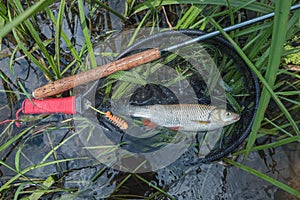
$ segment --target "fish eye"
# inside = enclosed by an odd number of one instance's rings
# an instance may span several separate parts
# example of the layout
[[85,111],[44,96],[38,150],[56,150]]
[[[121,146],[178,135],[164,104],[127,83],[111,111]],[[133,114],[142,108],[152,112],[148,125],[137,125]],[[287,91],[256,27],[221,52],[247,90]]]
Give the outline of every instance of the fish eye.
[[232,113],[228,112],[226,112],[226,116],[231,116]]

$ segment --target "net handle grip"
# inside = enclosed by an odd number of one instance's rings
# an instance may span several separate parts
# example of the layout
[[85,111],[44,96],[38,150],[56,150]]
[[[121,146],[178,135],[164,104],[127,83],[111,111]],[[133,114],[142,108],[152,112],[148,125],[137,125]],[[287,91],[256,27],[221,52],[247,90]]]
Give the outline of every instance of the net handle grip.
[[22,103],[22,113],[25,114],[52,114],[57,113],[72,114],[76,114],[76,97],[74,96],[69,96],[71,97],[57,98],[51,98],[42,100],[34,99],[25,99]]
[[121,70],[128,70],[139,65],[155,60],[161,57],[160,50],[157,48],[152,49],[135,54],[95,68],[75,75],[60,79],[61,80],[54,81],[45,85],[34,90],[32,94],[34,98],[38,99],[42,99],[51,96],[55,95],[73,88],[79,85],[87,83],[107,76]]

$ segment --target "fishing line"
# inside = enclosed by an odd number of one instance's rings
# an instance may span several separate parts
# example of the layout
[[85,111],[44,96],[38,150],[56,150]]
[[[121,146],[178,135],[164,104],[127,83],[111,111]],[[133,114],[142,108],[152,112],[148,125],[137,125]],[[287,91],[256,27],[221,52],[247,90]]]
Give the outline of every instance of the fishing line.
[[87,106],[90,107],[90,108],[98,113],[102,114],[103,115],[116,126],[120,128],[122,130],[126,130],[128,127],[128,125],[126,121],[122,118],[118,116],[114,115],[109,111],[105,112],[101,111],[90,105]]
[[59,113],[70,114],[74,114],[76,113],[75,102],[75,98],[76,97],[72,96],[70,97],[60,98],[40,100],[32,99],[26,99],[22,102],[21,107],[17,110],[15,119],[8,119],[0,122],[0,125],[5,123],[9,123],[10,122],[15,121],[15,125],[18,127],[22,126],[21,125],[19,121],[20,120],[19,115],[22,111],[22,114],[52,114]]
[[[25,99],[22,103],[21,108],[17,110],[15,119],[8,119],[0,122],[0,125],[14,121],[16,126],[20,128],[21,125],[19,121],[19,115],[21,111],[24,114],[54,114],[58,113],[71,114],[76,114],[76,108],[75,104],[76,100],[74,95],[70,97],[61,98],[49,99],[42,100],[30,99]],[[99,113],[105,116],[109,121],[122,130],[128,129],[128,125],[126,121],[120,117],[112,114],[110,111],[104,112],[99,110],[88,104],[87,106],[98,113]]]
[[0,126],[1,125],[5,123],[13,122],[14,121],[16,126],[18,127],[22,126],[21,125],[19,121],[19,116],[20,112],[25,108],[22,107],[18,109],[15,115],[17,117],[14,119],[8,119],[0,122]]

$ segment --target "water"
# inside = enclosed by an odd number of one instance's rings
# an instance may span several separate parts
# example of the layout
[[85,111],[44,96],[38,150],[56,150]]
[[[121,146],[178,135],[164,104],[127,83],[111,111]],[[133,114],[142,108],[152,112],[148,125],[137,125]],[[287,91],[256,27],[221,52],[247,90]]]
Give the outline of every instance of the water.
[[[39,119],[34,121],[23,124],[21,128],[12,127],[4,134],[0,134],[0,140],[2,144],[28,127],[33,126],[23,137],[8,148],[0,152],[0,157],[8,164],[14,168],[18,147],[22,147],[22,153],[20,157],[20,165],[21,169],[37,164],[42,161],[53,148],[65,141],[56,152],[48,157],[47,161],[69,158],[77,159],[58,164],[45,166],[28,172],[25,176],[36,178],[45,178],[54,173],[60,185],[54,185],[54,188],[75,189],[76,193],[66,192],[61,192],[45,195],[43,199],[71,198],[78,199],[90,199],[119,198],[135,199],[150,195],[155,199],[162,199],[166,197],[140,178],[141,176],[155,186],[167,191],[169,195],[177,199],[267,199],[294,199],[290,195],[274,186],[254,176],[235,167],[223,165],[219,163],[191,165],[191,161],[195,159],[196,148],[190,148],[177,160],[169,165],[154,172],[138,174],[140,177],[111,168],[99,163],[84,146],[80,138],[73,129],[69,129],[67,124],[61,122],[70,117],[58,114],[47,117],[31,116]],[[19,103],[25,96],[21,94],[22,90],[17,83],[18,80],[27,91],[31,91],[38,86],[48,82],[37,67],[26,58],[22,58],[19,52],[14,56],[21,59],[13,64],[14,74],[9,67],[9,57],[0,58],[1,71],[12,83],[6,85],[0,82],[0,90],[11,88],[15,93],[0,93],[0,121],[9,118],[14,118],[14,114],[19,107]],[[275,149],[251,153],[247,160],[243,161],[241,157],[237,159],[245,165],[251,167],[289,185],[294,188],[299,190],[300,156],[300,146],[298,142]],[[122,30],[123,26],[119,19],[110,14],[108,19],[104,10],[99,10],[92,20],[97,28],[92,37],[96,41],[100,41],[108,30]],[[82,46],[84,39],[79,23],[78,16],[70,13],[69,20],[65,20],[63,28],[79,50]],[[16,174],[2,165],[0,169],[0,180],[2,185]],[[41,20],[41,32],[46,38],[50,38],[54,35],[50,25]],[[13,42],[8,39],[3,42],[2,49],[10,54],[15,47]],[[62,43],[63,64],[67,65],[72,60],[68,56],[69,52],[64,43]],[[116,9],[123,9],[120,2],[110,1],[109,5]],[[11,194],[7,194],[3,199],[12,199],[13,189]],[[34,189],[36,185],[27,183],[27,187]],[[0,131],[4,130],[5,126],[1,124]],[[263,144],[265,137],[258,141]],[[117,44],[114,50],[118,50]],[[105,21],[106,23],[99,23]]]

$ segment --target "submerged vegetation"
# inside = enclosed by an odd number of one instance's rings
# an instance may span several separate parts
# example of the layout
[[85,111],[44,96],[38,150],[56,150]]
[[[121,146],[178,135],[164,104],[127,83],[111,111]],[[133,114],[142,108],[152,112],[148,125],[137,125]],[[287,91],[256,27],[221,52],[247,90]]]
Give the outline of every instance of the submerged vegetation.
[[[294,197],[300,198],[300,189],[293,179],[287,183],[284,179],[276,180],[276,176],[268,174],[244,163],[252,153],[262,154],[287,145],[300,143],[299,118],[300,107],[299,54],[300,9],[289,12],[290,7],[295,4],[297,0],[273,1],[219,0],[208,0],[202,1],[194,0],[134,1],[102,1],[98,0],[84,1],[61,1],[47,0],[33,1],[8,0],[0,2],[0,80],[0,121],[14,118],[23,98],[31,98],[31,92],[38,86],[97,66],[101,62],[106,63],[111,61],[114,56],[140,39],[143,28],[149,28],[150,34],[168,29],[195,29],[210,32],[218,29],[232,45],[237,53],[257,77],[262,89],[257,113],[249,136],[242,147],[222,160],[278,187]],[[172,168],[182,170],[174,175],[171,180],[155,181],[156,172],[142,174],[136,173],[142,165],[137,167],[131,174],[112,169],[103,164],[114,162],[113,153],[117,147],[110,144],[99,145],[98,141],[104,139],[99,136],[93,137],[96,123],[83,117],[74,117],[67,115],[21,115],[19,119],[22,123],[21,127],[16,127],[13,120],[5,124],[0,124],[0,199],[77,198],[89,198],[142,199],[176,199],[179,195],[171,188],[188,176],[190,171],[197,173],[199,169],[185,164],[179,164],[180,158]],[[151,75],[155,74],[154,80],[159,79],[159,70],[163,68],[163,64],[172,63],[176,56],[172,54],[161,60],[144,65],[144,71],[139,68],[126,72],[118,72],[105,79],[102,89],[104,102],[98,102],[102,112],[106,111],[101,103],[105,104],[116,82],[121,80],[116,90],[110,98],[115,99],[129,98],[126,92],[136,85],[146,85]],[[232,109],[241,113],[245,108],[238,103],[253,95],[245,91],[241,73],[225,71],[232,68],[231,60],[206,46],[206,50],[212,54],[224,75],[226,98]],[[221,28],[275,11],[275,17],[226,34]],[[174,66],[177,77],[164,80],[163,84],[169,87],[193,75],[193,67],[180,68],[180,63]],[[106,42],[127,28],[135,30],[127,38],[96,49],[95,44]],[[203,184],[198,183],[199,191],[195,198],[203,198],[203,188],[213,165],[209,165]],[[158,138],[158,142],[168,142],[172,138],[167,130],[164,138]],[[76,94],[74,90],[56,96],[61,97]],[[98,162],[91,158],[90,151],[96,151]],[[90,142],[90,146],[83,146],[77,138]],[[90,86],[83,86],[81,90],[88,91]],[[203,66],[207,65],[208,60],[202,59]],[[234,127],[230,127],[225,131],[229,134]],[[199,56],[201,52],[197,52],[190,57]],[[120,135],[120,146],[124,144]],[[212,77],[211,84],[217,84]],[[253,103],[249,103],[249,108],[254,107]],[[239,156],[240,160],[231,159]],[[103,61],[99,62],[99,54]],[[137,188],[131,191],[129,187]]]

